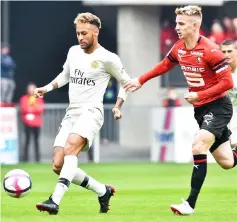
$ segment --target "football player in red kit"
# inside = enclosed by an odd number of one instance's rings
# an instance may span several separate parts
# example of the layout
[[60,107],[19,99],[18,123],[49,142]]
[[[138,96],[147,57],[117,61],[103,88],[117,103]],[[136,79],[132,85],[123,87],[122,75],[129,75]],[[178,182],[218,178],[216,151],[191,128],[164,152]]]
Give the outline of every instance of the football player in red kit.
[[231,150],[229,139],[231,133],[227,126],[231,119],[233,112],[231,101],[226,95],[226,91],[233,88],[233,82],[229,65],[223,55],[218,46],[210,40],[200,35],[200,30],[202,19],[202,12],[200,7],[196,6],[186,6],[181,8],[176,8],[176,29],[179,39],[164,59],[155,67],[150,71],[142,75],[138,79],[134,79],[125,85],[125,89],[132,91],[139,89],[144,83],[153,78],[164,74],[174,67],[179,64],[187,81],[189,88],[189,92],[183,96],[188,102],[194,106],[194,115],[200,129],[192,145],[192,150],[194,165],[191,180],[191,192],[186,200],[183,199],[181,204],[174,204],[170,206],[171,210],[175,213],[181,215],[193,215],[196,202],[207,173],[207,154],[209,150],[217,162],[223,169],[230,169],[236,166],[237,162],[237,154]]

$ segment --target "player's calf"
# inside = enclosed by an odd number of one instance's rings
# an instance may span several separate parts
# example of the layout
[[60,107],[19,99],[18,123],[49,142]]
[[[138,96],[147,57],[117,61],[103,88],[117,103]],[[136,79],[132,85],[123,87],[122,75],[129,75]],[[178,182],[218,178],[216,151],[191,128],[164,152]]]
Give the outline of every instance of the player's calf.
[[86,139],[76,134],[70,134],[68,138],[65,146],[64,155],[64,160],[62,169],[59,176],[59,179],[54,192],[52,195],[52,199],[58,206],[64,194],[67,190],[69,187],[71,182],[75,176],[76,175],[78,160],[77,155],[78,155],[85,144],[86,143]]
[[85,173],[82,169],[78,168],[75,176],[71,182],[82,187],[86,189],[90,190],[94,192],[98,195],[98,199],[100,204],[100,212],[102,213],[106,213],[109,209],[109,203],[110,199],[113,195],[115,191],[115,188],[110,185],[106,185],[99,182]]
[[52,208],[56,206],[58,207],[62,198],[69,187],[71,182],[75,176],[76,175],[78,160],[77,156],[86,143],[86,139],[76,134],[70,134],[67,140],[64,152],[65,155],[62,169],[60,173],[58,182],[53,193],[49,199],[37,205],[37,209],[42,210],[50,211],[51,213]]
[[[97,193],[99,202],[100,204],[100,212],[102,213],[106,213],[109,209],[109,202],[115,191],[113,187],[108,185],[105,185],[97,181],[93,178],[87,175],[82,169],[78,168],[76,170],[75,176],[74,176],[72,181],[71,182],[84,188],[92,191],[96,193]],[[68,144],[65,147],[65,152],[62,152],[63,149],[59,149],[58,146],[54,151],[53,166],[53,170],[56,174],[60,174],[60,178],[61,176],[62,166],[64,161],[63,160],[64,155],[69,153],[72,154],[71,150],[73,150],[73,145],[75,149],[74,139],[70,140],[68,140]],[[64,185],[60,184],[62,188],[67,189],[70,183],[64,183]],[[53,195],[52,195],[55,200],[55,204],[59,204],[60,197],[57,201],[57,196]],[[65,192],[62,189],[61,193]],[[57,194],[60,196],[60,192]],[[67,157],[68,155],[64,156]],[[63,183],[63,181],[60,182]]]
[[57,147],[59,146],[55,147],[54,146],[53,157],[53,164],[52,168],[54,172],[58,175],[59,175],[63,166],[64,160],[64,148],[62,147]]
[[[78,168],[76,169],[76,173],[72,181],[72,183],[73,183],[80,186],[84,188],[92,191],[96,193],[97,193],[99,200],[104,201],[106,202],[106,198],[109,196],[109,200],[112,195],[111,196],[108,194],[109,192],[105,185],[97,181],[93,178],[87,175],[82,169]],[[63,166],[64,152],[60,152],[63,150],[58,148],[54,150],[53,167],[53,171],[57,174],[59,175]],[[106,203],[101,211],[104,212],[106,211],[107,212],[106,208],[107,210]]]
[[234,168],[237,164],[237,150],[235,149],[231,149],[230,143],[231,142],[227,141],[218,146],[218,148],[213,151],[212,154],[216,161],[222,168],[227,170],[230,169]]
[[215,140],[215,136],[211,133],[209,131],[205,130],[201,129],[203,130],[200,130],[198,135],[192,146],[193,160],[194,164],[193,169],[191,180],[191,189],[189,197],[187,199],[189,206],[193,209],[195,208],[196,202],[201,189],[206,176],[207,170],[207,153],[210,148],[214,142]]
[[234,161],[232,160],[229,160],[225,161],[220,161],[219,164],[220,165],[222,169],[228,170],[233,168],[234,164]]

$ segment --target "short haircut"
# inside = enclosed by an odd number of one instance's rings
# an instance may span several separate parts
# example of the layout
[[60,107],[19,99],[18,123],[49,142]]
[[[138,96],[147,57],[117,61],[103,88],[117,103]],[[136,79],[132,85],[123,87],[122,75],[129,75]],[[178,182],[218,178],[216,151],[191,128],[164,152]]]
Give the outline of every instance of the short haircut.
[[177,8],[176,7],[175,14],[178,15],[182,15],[193,16],[197,16],[201,18],[202,20],[202,11],[201,7],[192,5],[188,5],[188,6]]
[[37,85],[33,82],[29,82],[27,85],[27,87],[32,85],[36,86]]
[[86,23],[94,25],[99,29],[101,28],[101,22],[99,18],[95,15],[91,13],[87,12],[86,13],[82,13],[78,14],[74,21],[74,23],[75,25],[79,23]]
[[235,43],[236,42],[230,39],[227,39],[223,41],[220,45],[221,46],[225,46],[234,45],[235,48],[237,48],[237,44]]

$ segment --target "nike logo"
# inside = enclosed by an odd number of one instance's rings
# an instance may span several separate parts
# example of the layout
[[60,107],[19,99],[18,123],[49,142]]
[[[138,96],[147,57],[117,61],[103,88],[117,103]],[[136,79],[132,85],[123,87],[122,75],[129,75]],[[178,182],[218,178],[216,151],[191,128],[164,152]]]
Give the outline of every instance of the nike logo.
[[198,169],[199,165],[194,165],[195,168]]

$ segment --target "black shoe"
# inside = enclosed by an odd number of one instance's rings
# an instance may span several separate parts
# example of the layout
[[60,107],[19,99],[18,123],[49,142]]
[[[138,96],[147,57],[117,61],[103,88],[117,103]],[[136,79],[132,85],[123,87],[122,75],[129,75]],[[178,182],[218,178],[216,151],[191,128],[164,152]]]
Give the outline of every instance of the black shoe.
[[36,208],[40,211],[46,211],[50,214],[54,214],[55,215],[57,214],[59,210],[59,206],[53,201],[51,197],[49,199],[41,203],[36,204]]
[[105,185],[106,189],[106,193],[101,197],[98,197],[98,200],[100,204],[100,213],[107,213],[109,209],[109,205],[110,207],[109,202],[111,197],[114,196],[115,190],[115,188],[113,186],[109,185]]

